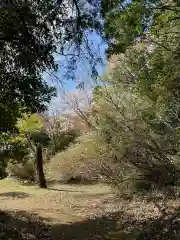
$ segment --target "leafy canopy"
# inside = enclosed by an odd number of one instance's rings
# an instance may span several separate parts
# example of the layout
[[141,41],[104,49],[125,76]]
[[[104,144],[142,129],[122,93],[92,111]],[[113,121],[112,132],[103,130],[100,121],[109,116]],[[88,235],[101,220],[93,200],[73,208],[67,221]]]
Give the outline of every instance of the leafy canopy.
[[[42,73],[47,72],[56,71],[58,66],[54,58],[56,54],[64,54],[64,49],[74,48],[74,56],[79,53],[83,41],[86,37],[85,33],[87,29],[100,29],[100,26],[97,12],[99,9],[95,3],[91,3],[87,1],[82,1],[74,0],[69,2],[65,1],[51,0],[25,0],[20,0],[16,1],[1,1],[0,6],[0,93],[0,131],[12,131],[15,126],[16,120],[24,111],[33,113],[45,110],[52,97],[55,96],[55,89],[49,86],[42,78]],[[74,63],[74,58],[72,57],[70,62]]]

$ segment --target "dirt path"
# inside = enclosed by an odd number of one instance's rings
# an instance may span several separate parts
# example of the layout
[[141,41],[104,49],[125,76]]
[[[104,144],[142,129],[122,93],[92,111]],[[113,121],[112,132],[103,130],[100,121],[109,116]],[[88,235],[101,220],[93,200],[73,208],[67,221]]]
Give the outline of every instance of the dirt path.
[[111,188],[102,184],[94,185],[75,186],[71,185],[55,185],[47,189],[40,189],[35,186],[27,186],[8,180],[0,180],[0,240],[7,239],[30,240],[37,239],[56,240],[91,239],[105,239],[104,236],[109,226],[108,222],[105,224],[93,219],[100,218],[109,201],[112,201],[113,196]]
[[112,194],[110,188],[101,184],[97,185],[76,186],[68,185],[55,185],[47,189],[42,189],[42,190],[35,186],[28,186],[20,185],[9,180],[0,181],[0,209],[8,211],[27,211],[28,213],[35,214],[46,219],[52,223],[58,222],[65,223],[71,223],[75,221],[80,221],[86,218],[90,215],[94,214],[95,210],[99,209],[103,207],[103,202],[110,198]]

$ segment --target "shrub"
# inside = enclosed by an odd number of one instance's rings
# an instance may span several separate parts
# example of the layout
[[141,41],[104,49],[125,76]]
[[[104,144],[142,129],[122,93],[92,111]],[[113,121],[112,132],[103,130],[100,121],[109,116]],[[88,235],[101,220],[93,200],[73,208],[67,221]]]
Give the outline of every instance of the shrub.
[[55,135],[55,144],[56,152],[64,150],[71,144],[69,143],[73,143],[75,139],[79,136],[80,136],[80,132],[78,130],[74,129],[68,129],[70,130],[63,131],[58,134]]
[[9,137],[7,142],[4,142],[4,147],[3,144],[1,145],[0,158],[0,177],[3,178],[7,176],[6,169],[8,162],[12,159],[18,163],[20,163],[24,161],[28,155],[29,154],[29,150],[27,145],[25,141],[22,141],[17,138],[11,138]]
[[51,134],[51,140],[49,145],[46,149],[45,159],[50,159],[53,155],[57,153],[67,149],[71,143],[74,143],[75,139],[80,136],[80,131],[76,129],[72,128],[65,131],[61,131],[56,133]]
[[18,178],[16,179],[27,180],[32,180],[32,178],[34,175],[34,161],[30,159],[29,160],[23,163],[19,163],[12,161],[12,160],[8,163],[7,168],[6,170],[9,176],[12,176]]
[[0,163],[0,178],[3,178],[7,176],[6,169],[6,167],[7,163],[3,160],[1,160]]
[[[109,87],[105,90],[102,89],[101,94],[96,101],[95,117],[96,123],[96,130],[102,141],[102,143],[105,147],[104,153],[106,153],[109,158],[115,160],[112,162],[119,164],[119,175],[117,174],[117,180],[116,182],[121,184],[127,178],[132,178],[132,182],[139,181],[139,178],[148,183],[145,185],[155,185],[159,187],[169,185],[177,184],[180,180],[180,169],[179,165],[175,163],[174,159],[178,159],[176,154],[178,151],[178,138],[175,127],[174,129],[169,126],[154,106],[152,100],[143,98],[137,92],[121,87],[117,85],[115,88]],[[126,170],[124,175],[124,167],[122,171],[120,166],[125,166]],[[107,173],[107,174],[111,179],[113,174]],[[130,174],[134,171],[134,175]]]

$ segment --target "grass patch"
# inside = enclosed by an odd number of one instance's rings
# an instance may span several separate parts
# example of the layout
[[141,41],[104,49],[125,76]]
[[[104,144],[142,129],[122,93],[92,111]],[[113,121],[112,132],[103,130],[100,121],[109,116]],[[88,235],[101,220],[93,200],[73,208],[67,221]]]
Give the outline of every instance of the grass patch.
[[77,140],[77,143],[71,146],[65,151],[59,153],[54,156],[46,165],[45,170],[48,182],[49,181],[66,181],[73,177],[83,177],[81,178],[88,181],[96,177],[99,169],[98,156],[99,156],[98,151],[98,147],[94,140],[94,136],[89,134],[88,134],[80,136]]

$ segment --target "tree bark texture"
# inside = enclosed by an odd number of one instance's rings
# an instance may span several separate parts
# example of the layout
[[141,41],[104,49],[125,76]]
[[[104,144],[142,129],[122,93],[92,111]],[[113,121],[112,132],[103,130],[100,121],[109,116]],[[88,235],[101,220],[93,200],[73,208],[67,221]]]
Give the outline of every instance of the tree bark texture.
[[36,147],[36,167],[37,175],[40,189],[41,188],[47,188],[46,180],[45,177],[43,169],[43,160],[42,149],[41,144],[38,143]]

